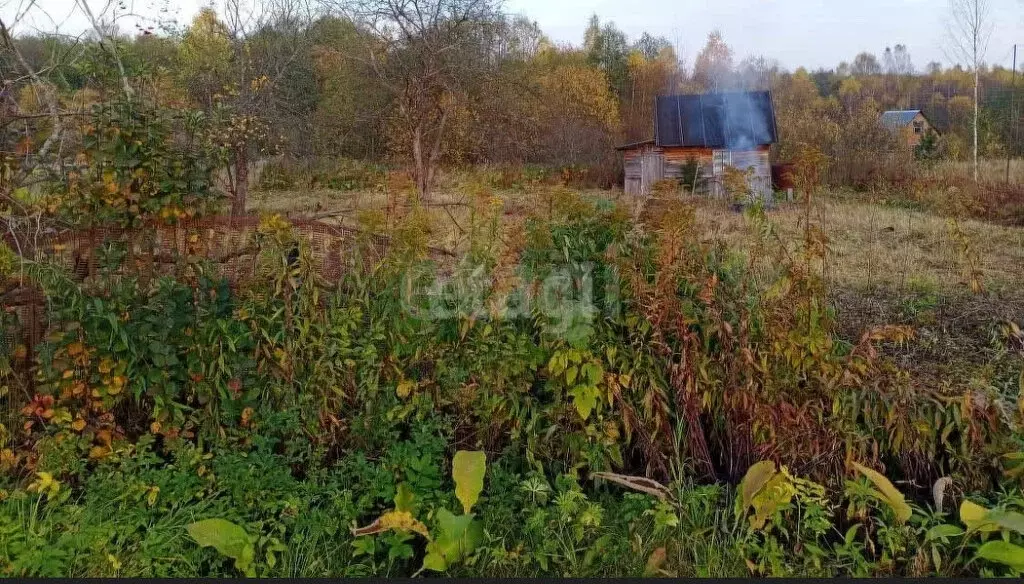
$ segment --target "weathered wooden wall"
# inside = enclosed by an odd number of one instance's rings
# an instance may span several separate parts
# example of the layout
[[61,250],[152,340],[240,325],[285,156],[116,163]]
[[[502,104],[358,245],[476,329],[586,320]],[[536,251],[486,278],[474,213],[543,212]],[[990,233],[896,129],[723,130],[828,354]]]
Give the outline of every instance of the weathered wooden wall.
[[625,190],[627,194],[649,194],[654,181],[665,179],[673,179],[691,183],[694,178],[683,176],[692,161],[697,161],[702,179],[698,185],[698,192],[709,193],[718,196],[722,194],[721,182],[724,166],[729,165],[741,169],[754,168],[753,188],[758,195],[765,197],[771,195],[771,171],[768,146],[758,146],[755,150],[741,151],[720,151],[716,165],[716,151],[709,148],[683,147],[658,147],[648,144],[624,150]]

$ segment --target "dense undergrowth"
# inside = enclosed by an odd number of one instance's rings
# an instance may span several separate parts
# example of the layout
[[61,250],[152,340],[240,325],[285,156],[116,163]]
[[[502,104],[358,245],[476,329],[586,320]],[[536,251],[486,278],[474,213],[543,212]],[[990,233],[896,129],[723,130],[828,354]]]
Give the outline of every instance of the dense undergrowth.
[[[443,189],[462,190],[468,185],[485,185],[489,188],[506,191],[527,192],[540,187],[564,186],[577,189],[609,189],[621,182],[621,160],[597,165],[561,165],[519,164],[483,165],[467,168],[446,168],[441,180]],[[389,172],[393,175],[399,170],[382,164],[342,158],[318,157],[298,159],[283,156],[267,160],[261,165],[258,188],[263,191],[327,189],[345,192],[354,191],[374,191],[388,188]]]
[[[566,190],[541,194],[518,244],[496,256],[496,232],[483,211],[470,251],[446,278],[427,257],[420,237],[403,237],[401,227],[386,261],[350,273],[340,282],[322,282],[303,243],[280,219],[268,218],[260,225],[258,262],[274,277],[233,290],[201,261],[182,261],[175,276],[146,274],[108,254],[103,274],[80,281],[58,266],[3,258],[7,277],[42,288],[53,327],[36,349],[34,390],[18,424],[5,429],[0,514],[0,570],[7,575],[263,575],[267,576],[408,575],[427,570],[459,575],[1008,575],[1024,570],[1019,461],[1019,330],[1007,329],[1003,382],[957,394],[922,390],[879,354],[879,344],[902,342],[913,330],[884,325],[842,339],[817,272],[826,248],[812,227],[796,256],[775,243],[771,223],[755,209],[748,220],[764,241],[757,260],[775,266],[770,285],[752,280],[749,260],[721,246],[696,244],[692,209],[675,202],[651,203],[640,225],[609,203],[591,204]],[[451,473],[455,451],[487,453],[480,501],[466,505],[465,473]],[[29,381],[7,366],[3,378],[10,400],[23,393]],[[216,525],[212,544],[200,531]]]

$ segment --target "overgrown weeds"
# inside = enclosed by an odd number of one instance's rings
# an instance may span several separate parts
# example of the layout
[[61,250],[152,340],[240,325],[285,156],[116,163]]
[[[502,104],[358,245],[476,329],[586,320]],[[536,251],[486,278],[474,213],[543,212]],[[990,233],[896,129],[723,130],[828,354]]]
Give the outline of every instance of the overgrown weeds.
[[[987,494],[1017,484],[1011,456],[1020,450],[1020,408],[1006,374],[1020,370],[1020,354],[1006,350],[988,383],[966,388],[922,388],[885,355],[914,334],[909,326],[894,321],[844,334],[825,285],[830,241],[806,214],[800,243],[788,246],[759,206],[748,208],[744,221],[755,244],[746,256],[720,242],[701,242],[695,209],[680,200],[653,199],[636,224],[623,207],[557,188],[539,192],[521,232],[499,232],[491,195],[481,188],[464,229],[470,245],[456,265],[442,269],[424,254],[431,216],[412,207],[395,225],[390,253],[332,283],[323,281],[302,238],[279,216],[267,216],[254,234],[263,281],[232,289],[203,259],[180,258],[181,277],[152,277],[114,253],[108,270],[82,282],[55,265],[7,256],[5,278],[40,288],[47,299],[50,326],[27,370],[8,368],[4,378],[33,389],[19,424],[4,431],[2,496],[9,499],[0,518],[9,545],[0,550],[1,569],[12,575],[177,575],[253,573],[260,575],[407,575],[429,567],[457,575],[817,575],[1010,573],[1018,569],[997,558],[969,524],[957,534],[926,502],[934,482],[948,476],[950,500],[974,492],[1010,510],[1013,500]],[[449,465],[456,451],[487,452],[487,472],[481,500],[468,505]],[[186,526],[209,518],[242,547],[226,547],[197,527],[203,549],[186,537]],[[650,478],[669,486],[626,495],[608,475]],[[888,486],[861,468],[880,469],[917,505],[909,518]],[[752,491],[730,487],[769,463],[773,472]],[[1008,546],[1019,536],[1008,526]]]

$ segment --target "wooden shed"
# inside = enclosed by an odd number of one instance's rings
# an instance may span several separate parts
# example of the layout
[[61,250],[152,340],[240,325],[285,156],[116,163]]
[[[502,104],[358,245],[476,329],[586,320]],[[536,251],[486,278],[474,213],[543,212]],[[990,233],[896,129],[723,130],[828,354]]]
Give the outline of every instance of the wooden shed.
[[657,98],[655,113],[655,138],[619,147],[624,157],[626,194],[648,195],[655,182],[671,178],[695,186],[696,191],[718,196],[725,195],[723,181],[727,168],[732,167],[744,171],[751,169],[750,187],[755,196],[766,198],[771,196],[771,168],[769,160],[769,146],[777,141],[776,121],[770,91],[664,96]]

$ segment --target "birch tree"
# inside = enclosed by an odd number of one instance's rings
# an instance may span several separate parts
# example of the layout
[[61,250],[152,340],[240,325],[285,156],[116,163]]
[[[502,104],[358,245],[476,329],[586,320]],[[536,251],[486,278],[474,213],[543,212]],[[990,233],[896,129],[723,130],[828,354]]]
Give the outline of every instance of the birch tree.
[[984,60],[993,28],[990,0],[949,0],[950,19],[948,27],[949,41],[949,55],[952,60],[966,63],[973,70],[973,99],[974,105],[972,131],[973,137],[972,157],[973,161],[973,174],[975,182],[979,180],[978,141],[979,109],[979,90],[980,68]]

